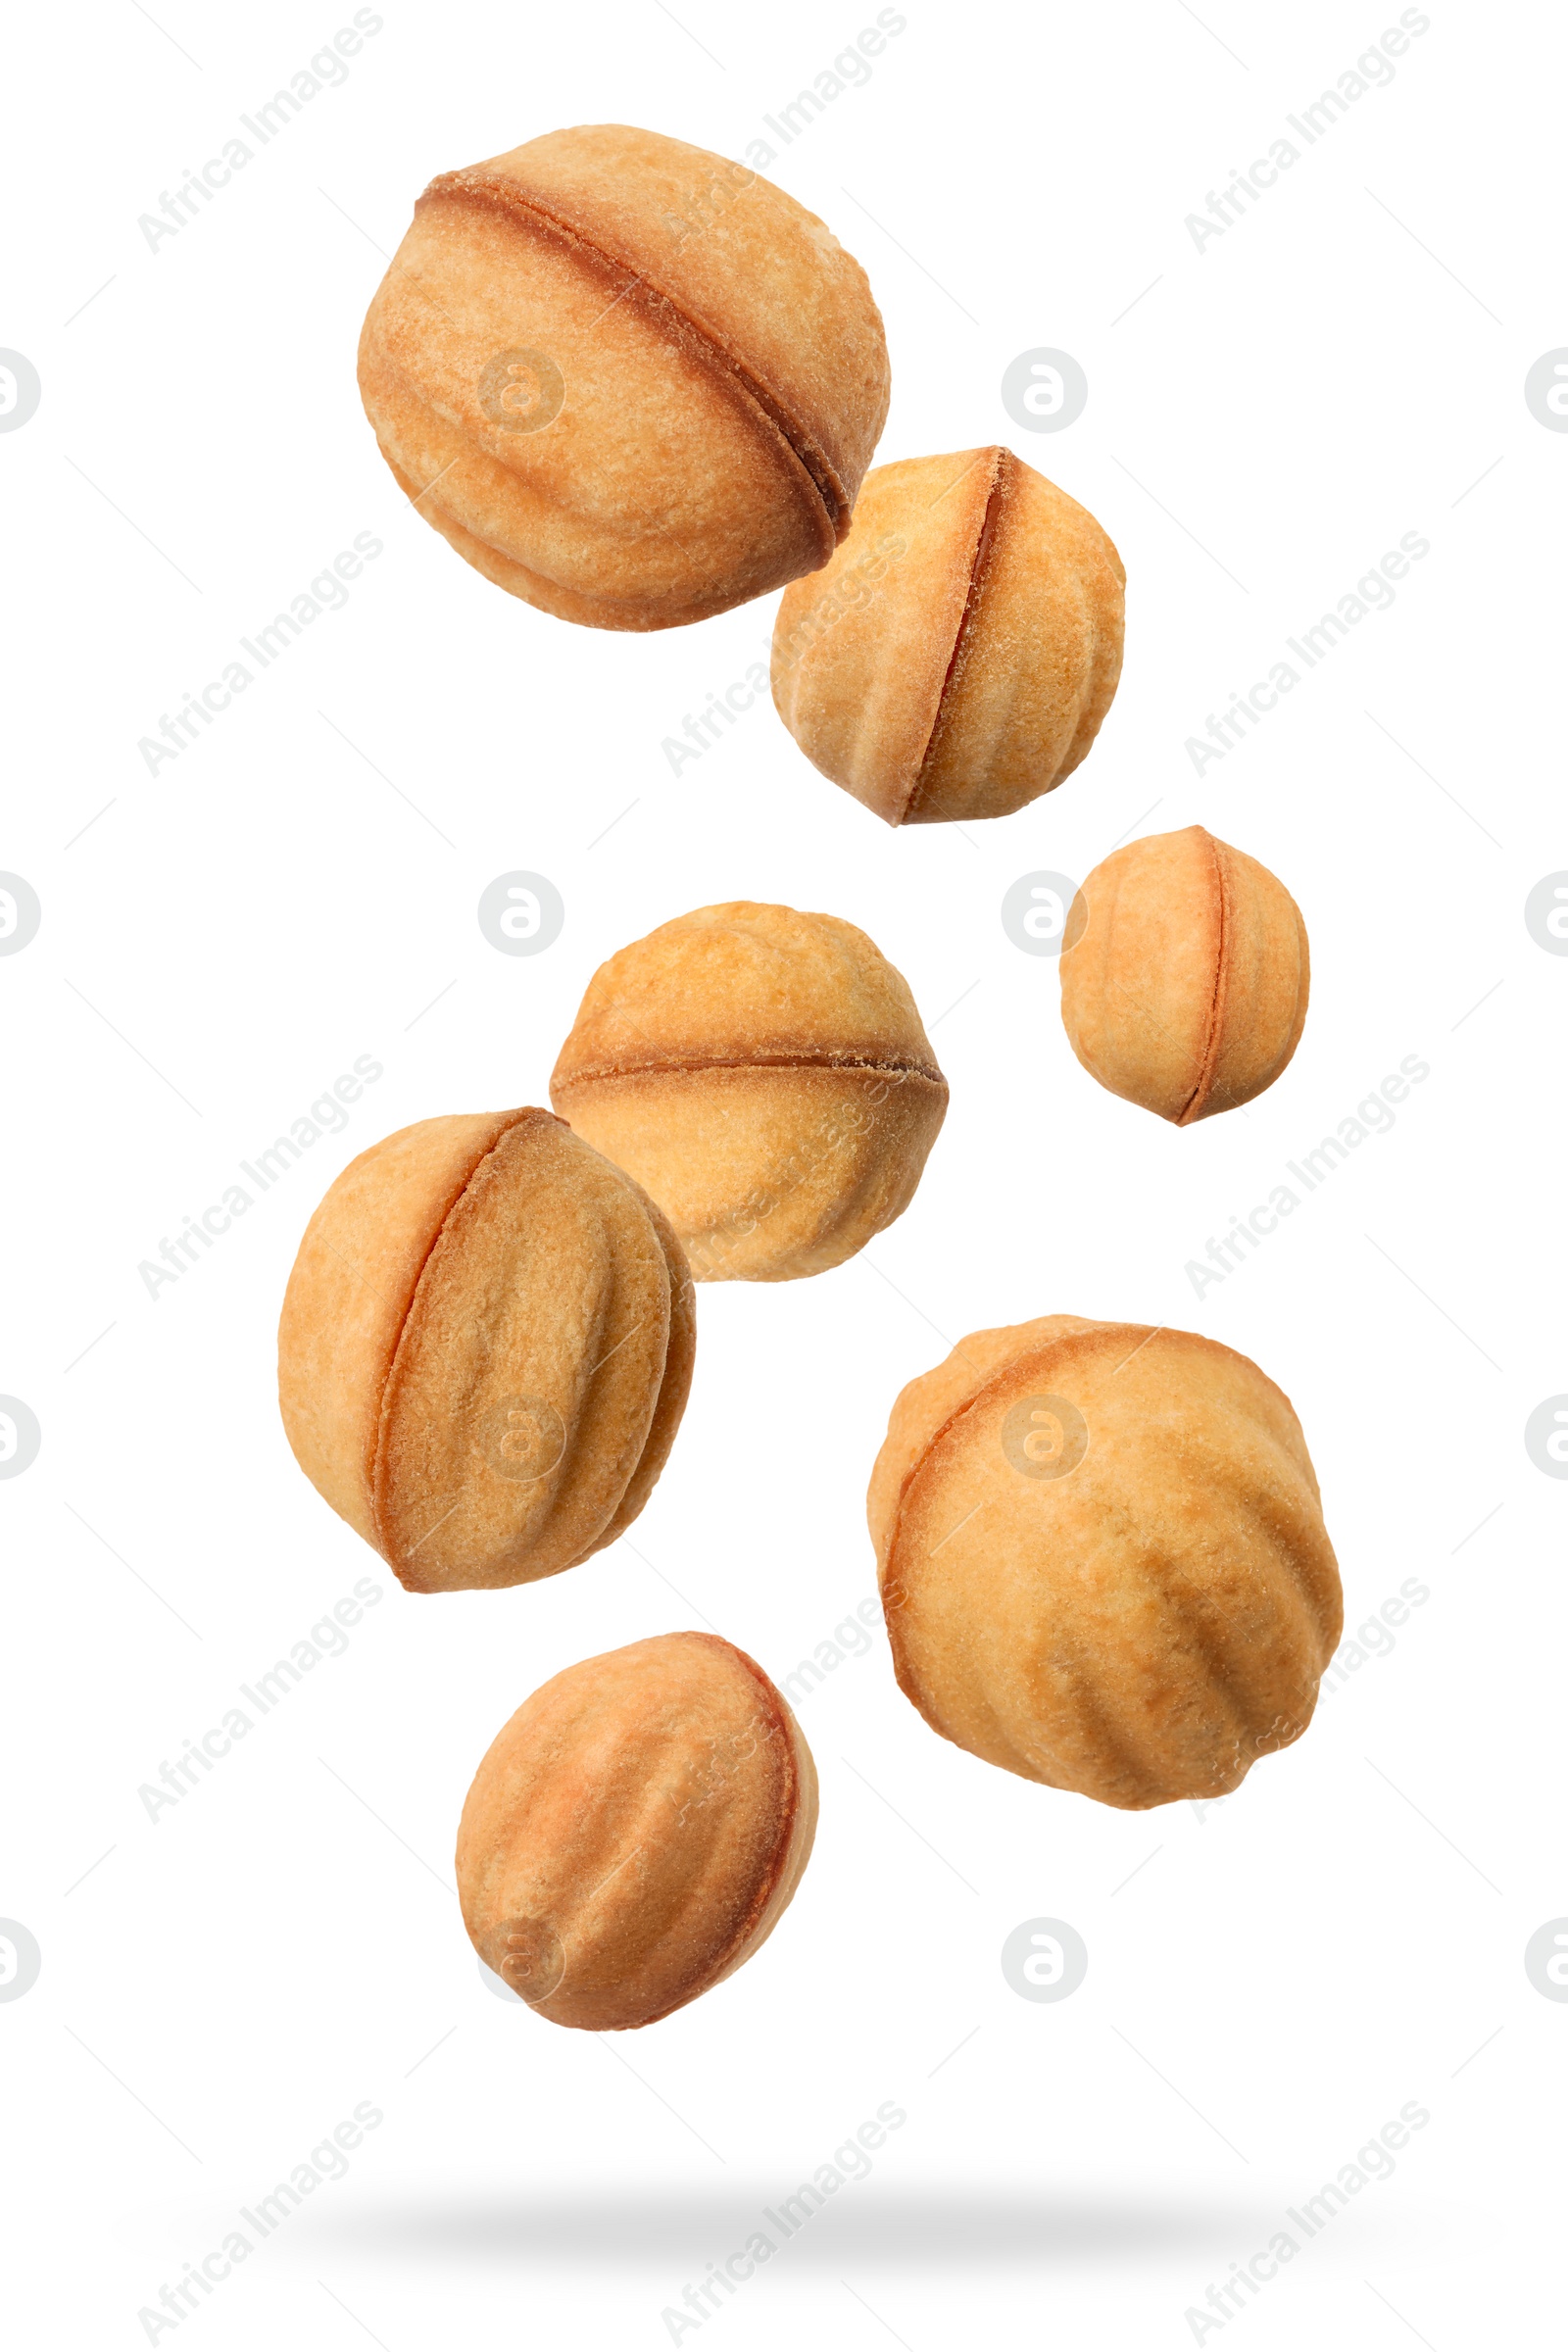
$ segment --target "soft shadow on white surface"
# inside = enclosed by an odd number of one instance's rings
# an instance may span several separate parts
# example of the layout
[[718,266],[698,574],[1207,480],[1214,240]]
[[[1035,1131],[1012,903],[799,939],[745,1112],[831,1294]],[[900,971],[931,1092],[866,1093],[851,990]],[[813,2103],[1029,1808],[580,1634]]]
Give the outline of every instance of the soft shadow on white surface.
[[[427,2262],[490,2260],[539,2268],[595,2262],[640,2269],[652,2259],[679,2264],[719,2258],[760,2228],[799,2265],[831,2268],[851,2259],[943,2270],[973,2262],[1056,2269],[1185,2255],[1200,2262],[1252,2251],[1283,2226],[1280,2206],[1266,2199],[1031,2198],[973,2189],[857,2196],[842,2191],[786,2240],[763,2213],[789,2191],[772,2182],[716,2194],[641,2194],[610,2189],[603,2196],[550,2197],[523,2203],[484,2199],[367,2204],[300,2216],[287,2238],[292,2260],[308,2264],[332,2257]],[[1419,2218],[1396,2208],[1338,2216],[1330,2242],[1361,2253],[1413,2241],[1424,2234]]]

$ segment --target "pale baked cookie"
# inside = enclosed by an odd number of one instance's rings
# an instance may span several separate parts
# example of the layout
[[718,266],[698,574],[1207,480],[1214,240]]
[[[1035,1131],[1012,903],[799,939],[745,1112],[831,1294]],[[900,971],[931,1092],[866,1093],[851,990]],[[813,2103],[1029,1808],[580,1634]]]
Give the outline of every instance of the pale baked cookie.
[[840,1265],[907,1207],[946,1111],[948,1091],[906,983],[861,931],[832,916],[739,901],[699,909],[668,922],[612,956],[593,977],[551,1079],[551,1101],[579,1133],[637,1179],[670,1218],[698,1281],[794,1279]]
[[753,171],[655,132],[615,124],[559,130],[431,183],[370,307],[360,341],[359,386],[384,457],[416,508],[489,580],[561,618],[612,629],[653,630],[715,614],[823,564],[842,538],[888,409],[889,371],[882,323],[863,272],[817,218]]
[[640,1512],[666,1457],[687,1399],[695,1346],[693,1298],[683,1255],[663,1217],[631,1181],[546,1110],[528,1108],[429,1119],[386,1137],[343,1170],[310,1220],[289,1281],[279,1328],[279,1401],[294,1456],[322,1495],[415,1592],[506,1587],[559,1573],[615,1540]]
[[817,1783],[811,1755],[784,1697],[751,1657],[718,1637],[687,1631],[643,1641],[571,1666],[536,1690],[499,1734],[481,1762],[463,1810],[455,1862],[466,1929],[483,1961],[541,2015],[560,2025],[601,2032],[651,2025],[717,1984],[757,1952],[791,1901],[810,1852],[817,1816]]
[[821,770],[892,825],[1005,815],[1055,787],[1084,760],[1109,707],[1121,672],[1125,572],[1114,546],[1091,514],[1004,448],[991,447],[878,466],[865,480],[850,535],[823,571],[791,587],[781,601],[772,643],[772,684],[775,707],[803,752]]
[[1069,912],[1060,963],[1061,1014],[1079,1062],[1108,1090],[1182,1126],[1247,1102],[1269,1087],[1289,1063],[1303,1032],[1309,986],[1308,941],[1299,909],[1282,884],[1259,862],[1197,827],[1143,839],[1116,851],[1090,873]]
[[977,1332],[899,1396],[871,1480],[867,1508],[898,1682],[929,1724],[957,1746],[1017,1775],[1126,1809],[1227,1794],[1256,1760],[1298,1740],[1312,1717],[1321,1676],[1342,1635],[1343,1596],[1311,1460],[1291,1403],[1250,1359],[1200,1335],[1051,1315],[1013,1327]]

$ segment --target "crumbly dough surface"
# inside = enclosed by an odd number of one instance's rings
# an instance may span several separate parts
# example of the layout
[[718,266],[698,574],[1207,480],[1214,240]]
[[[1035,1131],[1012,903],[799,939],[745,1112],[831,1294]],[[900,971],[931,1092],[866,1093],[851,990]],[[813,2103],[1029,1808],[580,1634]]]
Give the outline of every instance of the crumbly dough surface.
[[571,1666],[534,1692],[501,1732],[482,1760],[463,1810],[455,1860],[465,1922],[478,1954],[542,2015],[559,2024],[599,2032],[650,2025],[711,1988],[757,1952],[791,1901],[809,1855],[817,1814],[817,1783],[810,1752],[783,1696],[752,1658],[716,1636],[680,1632],[644,1641]]
[[808,760],[891,824],[975,819],[1010,813],[1060,783],[1086,757],[1114,696],[1122,662],[1125,573],[1115,549],[1092,514],[1010,452],[996,446],[878,466],[866,479],[850,534],[823,570],[791,586],[781,601],[771,651],[775,707]]
[[1109,1091],[1182,1126],[1239,1105],[1259,1096],[1289,1064],[1303,1032],[1309,990],[1309,951],[1304,922],[1290,893],[1263,864],[1198,827],[1145,838],[1116,851],[1088,876],[1070,912],[1060,963],[1061,1012],[1068,1038],[1080,1062]]
[[552,133],[431,182],[369,308],[359,346],[360,392],[382,452],[406,495],[473,567],[510,592],[568,621],[634,631],[680,625],[725,610],[823,564],[843,534],[886,415],[890,381],[882,323],[862,270],[818,219],[760,175],[688,144],[626,125],[589,125]]
[[970,1752],[1018,1775],[1127,1809],[1230,1792],[1259,1756],[1288,1745],[1305,1730],[1344,1621],[1340,1580],[1305,1442],[1288,1399],[1250,1359],[1200,1335],[1059,1315],[972,1336],[900,1396],[871,1481],[868,1508],[898,1683],[935,1730]]
[[617,953],[594,975],[551,1079],[551,1101],[575,1129],[630,1174],[667,1213],[698,1280],[789,1280],[837,1266],[906,1208],[946,1111],[947,1088],[906,983],[862,932],[833,916],[743,901],[694,910]]
[[286,1432],[300,1464],[330,1505],[380,1552],[410,1591],[512,1586],[566,1569],[613,1540],[640,1510],[667,1455],[690,1388],[696,1329],[688,1271],[668,1223],[628,1178],[545,1110],[430,1119],[381,1141],[345,1169],[312,1217],[289,1281],[279,1330],[279,1398]]

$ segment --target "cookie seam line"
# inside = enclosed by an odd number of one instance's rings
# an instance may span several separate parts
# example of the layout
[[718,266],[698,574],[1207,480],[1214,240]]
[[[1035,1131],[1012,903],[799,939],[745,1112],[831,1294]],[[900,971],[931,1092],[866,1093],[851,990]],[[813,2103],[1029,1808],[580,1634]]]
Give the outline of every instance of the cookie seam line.
[[644,1076],[700,1075],[709,1071],[790,1070],[821,1069],[867,1076],[900,1079],[918,1077],[945,1088],[947,1081],[935,1063],[896,1057],[874,1059],[827,1054],[784,1054],[714,1056],[699,1059],[639,1061],[634,1063],[590,1065],[564,1076],[553,1075],[552,1088],[564,1094],[581,1085]]
[[1191,1095],[1179,1110],[1174,1123],[1180,1126],[1192,1123],[1201,1112],[1213,1089],[1225,1015],[1229,977],[1227,957],[1233,924],[1227,868],[1223,855],[1224,845],[1203,829],[1209,847],[1216,890],[1219,934],[1213,986],[1208,1008],[1207,1026],[1198,1077]]
[[750,401],[781,440],[808,480],[834,547],[846,536],[853,504],[826,452],[776,394],[727,345],[715,328],[694,314],[651,276],[612,251],[595,236],[514,181],[498,174],[473,177],[458,172],[438,175],[416,200],[416,211],[431,200],[468,201],[492,209],[520,224],[537,225],[582,249],[602,268],[625,273],[627,280],[616,300],[636,287],[671,313],[702,348],[714,371],[723,375]]
[[1000,447],[994,460],[990,483],[970,558],[969,575],[963,604],[927,739],[897,824],[912,821],[925,776],[940,736],[951,693],[972,632],[972,626],[1000,526],[1003,486],[1011,453]]

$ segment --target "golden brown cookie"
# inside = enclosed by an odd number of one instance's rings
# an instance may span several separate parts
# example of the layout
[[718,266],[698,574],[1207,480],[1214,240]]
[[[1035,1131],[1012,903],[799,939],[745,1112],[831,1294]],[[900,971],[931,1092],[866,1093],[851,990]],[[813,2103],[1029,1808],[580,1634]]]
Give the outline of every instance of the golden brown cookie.
[[1301,1429],[1288,1400],[1250,1359],[1200,1335],[1051,1315],[968,1336],[945,1362],[902,1391],[869,1485],[868,1512],[898,1683],[934,1730],[975,1755],[1024,1777],[1128,1810],[1233,1791],[1258,1757],[1288,1745],[1304,1732],[1343,1625],[1341,1584]]
[[698,1280],[787,1280],[836,1267],[905,1211],[946,1112],[948,1092],[906,983],[861,931],[832,916],[739,901],[694,910],[613,955],[593,977],[551,1079],[551,1101],[579,1133],[637,1179],[668,1215]]
[[842,538],[886,416],[890,379],[881,320],[862,271],[817,218],[751,170],[654,132],[615,124],[556,131],[431,182],[369,308],[359,346],[361,395],[385,458],[408,497],[467,562],[499,586],[561,618],[612,629],[655,630],[717,613],[823,564]]
[[388,1136],[345,1168],[311,1218],[289,1281],[279,1328],[279,1403],[295,1457],[319,1493],[416,1592],[505,1587],[559,1573],[614,1540],[640,1512],[664,1462],[686,1402],[696,1344],[692,1293],[682,1251],[662,1215],[630,1180],[546,1110],[431,1118]]
[[466,1928],[482,1960],[541,2015],[560,2025],[603,2032],[654,2024],[721,1982],[760,1949],[792,1899],[810,1853],[817,1814],[817,1782],[810,1752],[783,1696],[751,1657],[718,1637],[686,1631],[645,1640],[571,1666],[536,1690],[499,1734],[482,1760],[463,1809],[455,1862]]
[[1262,1093],[1289,1064],[1303,1031],[1309,988],[1308,942],[1300,912],[1283,885],[1259,862],[1197,827],[1142,839],[1112,853],[1086,879],[1069,914],[1060,963],[1062,1020],[1074,1052],[1083,1066],[1111,1092],[1182,1126],[1244,1103]]
[[779,606],[772,650],[772,697],[786,725],[811,763],[891,824],[1001,816],[1054,789],[1085,758],[1114,696],[1122,662],[1125,573],[1115,548],[1091,514],[1004,448],[991,447],[878,466],[866,479],[849,536],[823,571],[789,588]]

